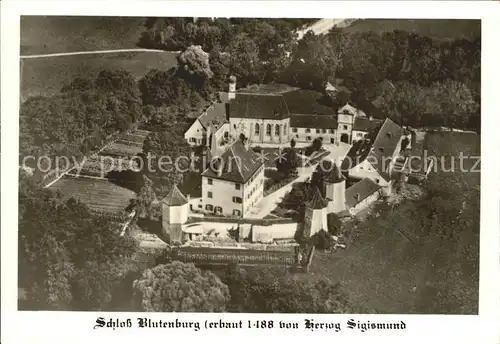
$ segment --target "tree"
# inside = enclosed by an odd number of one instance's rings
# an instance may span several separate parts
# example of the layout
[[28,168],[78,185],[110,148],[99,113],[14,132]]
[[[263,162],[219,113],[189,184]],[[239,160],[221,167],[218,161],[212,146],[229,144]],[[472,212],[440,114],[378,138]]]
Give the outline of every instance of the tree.
[[323,250],[328,250],[332,248],[334,244],[333,240],[330,235],[325,229],[321,229],[320,231],[316,233],[311,237],[311,241],[314,246],[318,249]]
[[223,312],[230,297],[228,287],[220,281],[216,275],[207,271],[202,271],[191,264],[186,264],[176,261],[165,265],[159,265],[151,269],[145,270],[141,277],[133,282],[133,286],[135,291],[134,295],[140,307],[139,308],[144,311],[163,312]]
[[451,80],[448,80],[442,83],[437,83],[432,85],[432,93],[434,100],[440,108],[442,116],[445,118],[449,127],[464,128],[469,121],[469,116],[476,114],[478,106],[474,100],[471,92],[467,86],[459,82]]
[[119,70],[113,71],[103,70],[95,80],[77,79],[64,87],[61,93],[50,97],[35,97],[27,99],[22,105],[20,111],[20,147],[22,156],[33,155],[37,157],[43,155],[53,157],[62,156],[80,158],[84,155],[99,148],[102,143],[108,136],[120,131],[126,131],[138,122],[142,117],[140,93],[133,77],[127,72]]
[[210,53],[209,60],[210,65],[214,75],[211,80],[212,87],[216,90],[221,91],[227,91],[227,80],[229,73],[230,59],[228,55],[222,52],[219,46],[215,46]]
[[27,291],[27,298],[22,305],[24,309],[37,310],[104,310],[111,300],[112,292],[126,270],[126,266],[137,249],[135,240],[129,237],[121,237],[118,232],[122,227],[106,215],[96,215],[90,212],[86,206],[72,199],[66,201],[44,189],[40,189],[29,180],[23,176],[20,180],[19,200],[19,287]]
[[261,66],[261,62],[259,56],[259,49],[255,42],[245,33],[242,33],[234,37],[229,47],[230,61],[230,73],[236,76],[241,86],[244,86],[253,83],[259,83],[262,81]]
[[315,279],[314,281],[301,279],[291,279],[283,269],[273,268],[264,268],[252,271],[248,271],[234,265],[229,267],[225,279],[226,283],[230,287],[231,295],[230,311],[238,312],[261,313],[344,313],[352,311],[347,295],[340,285],[324,278]]
[[185,50],[177,56],[179,70],[198,80],[202,82],[213,77],[213,73],[210,68],[209,59],[209,54],[203,51],[202,47],[199,45],[191,45]]
[[136,201],[137,209],[137,213],[142,217],[150,218],[152,210],[153,204],[157,199],[153,186],[153,182],[146,176],[142,175],[143,182],[137,197],[137,203]]
[[297,169],[300,165],[300,159],[295,150],[295,149],[291,148],[284,148],[280,153],[276,161],[276,167],[279,173],[283,173],[286,178],[297,173]]

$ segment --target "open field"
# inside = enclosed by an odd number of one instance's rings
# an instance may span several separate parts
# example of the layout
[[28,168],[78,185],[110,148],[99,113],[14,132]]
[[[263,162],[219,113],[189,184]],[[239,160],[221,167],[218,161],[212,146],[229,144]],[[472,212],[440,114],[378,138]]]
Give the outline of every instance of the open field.
[[122,211],[129,205],[131,199],[136,197],[135,193],[128,189],[119,186],[109,181],[102,179],[98,179],[63,177],[48,189],[55,192],[59,191],[66,198],[75,198],[88,205],[93,210],[115,213]]
[[62,87],[76,78],[95,78],[101,70],[108,69],[113,70],[118,69],[122,69],[129,72],[138,79],[140,78],[151,69],[167,70],[176,65],[176,53],[162,52],[153,52],[138,52],[107,54],[65,56],[30,59],[23,60],[21,63],[22,71],[21,90],[21,96],[25,99],[31,96],[49,96],[59,92]]
[[[404,204],[394,209],[393,215],[389,207],[377,206],[382,214],[379,218],[369,218],[370,226],[362,232],[356,232],[357,237],[347,249],[334,252],[317,251],[313,259],[309,274],[303,276],[298,275],[293,278],[326,277],[342,283],[349,292],[351,300],[355,305],[364,307],[368,312],[387,313],[427,313],[436,311],[454,313],[477,314],[478,260],[479,235],[474,233],[458,233],[458,241],[434,235],[426,235],[418,237],[415,233],[408,233],[411,240],[406,237],[396,228],[385,229],[384,216],[397,216],[403,219],[410,219],[415,215],[411,207],[406,208]],[[461,150],[466,155],[479,155],[480,136],[471,134],[445,133],[444,135],[436,134],[429,134],[427,144],[440,154],[457,156]],[[479,186],[480,173],[466,172],[464,178],[467,184]]]
[[410,32],[425,36],[442,40],[451,40],[463,38],[473,39],[481,36],[481,24],[479,20],[465,20],[443,19],[417,19],[413,20],[405,19],[366,19],[353,22],[352,25],[344,29],[345,32],[367,32],[372,31],[378,33],[391,32],[394,30],[398,30]]
[[137,43],[144,28],[145,18],[139,17],[103,17],[67,16],[21,16],[20,24],[21,28],[21,55],[26,55],[98,50],[136,48]]

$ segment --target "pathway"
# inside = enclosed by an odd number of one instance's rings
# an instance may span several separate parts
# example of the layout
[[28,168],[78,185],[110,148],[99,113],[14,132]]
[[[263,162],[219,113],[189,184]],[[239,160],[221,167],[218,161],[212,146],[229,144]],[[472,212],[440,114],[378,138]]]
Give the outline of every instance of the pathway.
[[32,59],[37,58],[54,57],[67,56],[78,55],[101,54],[106,54],[126,52],[158,52],[175,53],[179,53],[179,51],[168,51],[156,49],[132,48],[134,49],[123,49],[105,50],[83,51],[60,53],[39,54],[37,55],[21,55],[20,58],[23,59]]
[[297,31],[299,41],[308,31],[312,31],[315,35],[319,35],[328,33],[333,27],[346,27],[348,26],[357,19],[341,18],[334,18],[330,19],[322,19],[316,22],[310,26],[302,30]]
[[[254,207],[246,217],[247,218],[263,218],[276,208],[286,194],[291,191],[293,184],[304,181],[311,176],[319,162],[309,167],[302,167],[298,168],[299,177],[272,193],[266,196]],[[337,146],[336,144],[322,146],[327,150],[331,153],[327,155],[322,159],[331,159],[335,161],[343,160],[351,145],[341,143]]]
[[[109,146],[119,139],[119,137],[109,143],[105,145],[100,149],[96,152],[88,157],[84,157],[82,161],[81,161],[76,165],[74,165],[69,168],[63,172],[55,179],[44,186],[44,188],[48,188],[54,184],[62,178],[67,175],[73,170],[76,168],[74,167],[82,166],[79,164],[84,164],[87,158],[91,158],[96,156]],[[49,173],[55,172],[56,173],[57,173],[61,172],[57,169],[50,172]]]

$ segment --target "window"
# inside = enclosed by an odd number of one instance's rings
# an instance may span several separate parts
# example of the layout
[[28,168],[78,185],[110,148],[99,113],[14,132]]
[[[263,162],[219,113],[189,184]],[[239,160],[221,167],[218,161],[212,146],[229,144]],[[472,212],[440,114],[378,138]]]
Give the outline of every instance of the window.
[[226,140],[229,136],[229,132],[225,131],[224,134],[224,138],[226,138]]
[[363,133],[357,133],[358,138],[359,137],[362,137],[363,135]]
[[233,125],[234,129],[238,129],[237,128],[236,124]]
[[259,135],[260,133],[260,127],[258,123],[256,123],[255,126],[255,135]]
[[288,135],[287,129],[287,125],[285,123],[284,126],[283,131],[284,135]]
[[241,211],[237,209],[234,209],[233,211],[233,215],[237,216],[241,216]]
[[242,202],[242,198],[240,197],[233,197],[232,199],[234,203],[237,203],[241,204]]
[[329,132],[332,134],[334,134],[334,129],[329,129]]
[[347,125],[343,125],[343,129],[346,130],[348,130],[348,126]]
[[210,178],[208,178],[207,183],[208,181],[208,185],[213,185],[213,180]]
[[191,137],[189,140],[191,143],[196,143],[196,138]]
[[380,181],[379,179],[376,179],[376,180],[377,185]]
[[295,133],[299,132],[298,131],[298,129],[296,128],[292,128],[292,132]]
[[316,133],[319,134],[320,133],[320,129],[316,129]]
[[236,190],[240,190],[241,188],[241,184],[235,183],[235,188]]
[[213,206],[211,204],[207,204],[205,208],[207,211],[213,211]]
[[203,208],[201,204],[200,205],[199,203],[198,208]]
[[213,196],[212,192],[208,192],[207,194],[208,198],[213,198]]
[[328,131],[326,129],[322,129],[322,133],[326,133]]
[[275,135],[278,136],[280,135],[280,125],[275,125]]
[[310,138],[312,137],[308,136],[305,138],[309,141],[312,139]]
[[306,133],[310,133],[310,129],[308,127],[305,131]]
[[271,136],[271,132],[272,128],[271,129],[271,124],[267,124],[266,129],[266,135]]

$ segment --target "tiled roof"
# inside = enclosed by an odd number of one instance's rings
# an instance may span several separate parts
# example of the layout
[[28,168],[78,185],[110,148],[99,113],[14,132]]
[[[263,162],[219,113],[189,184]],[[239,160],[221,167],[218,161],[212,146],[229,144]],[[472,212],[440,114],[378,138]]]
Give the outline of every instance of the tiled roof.
[[306,115],[292,114],[290,118],[290,126],[298,128],[307,128],[330,129],[337,129],[337,120],[336,116],[322,115]]
[[203,127],[207,130],[209,126],[212,126],[215,131],[219,129],[226,121],[226,104],[222,103],[214,103],[201,115],[200,115],[198,119]]
[[369,153],[367,159],[377,171],[386,181],[390,181],[390,174],[388,170],[388,161],[384,158],[390,157],[394,154],[403,132],[403,129],[398,125],[388,118],[386,119],[378,132],[373,143],[372,148]]
[[369,178],[365,178],[350,187],[346,191],[346,203],[350,209],[355,206],[379,190],[381,186],[377,184]]
[[283,94],[290,114],[317,115],[336,115],[335,109],[328,103],[329,99],[323,94],[319,92],[311,90],[304,90],[296,89]]
[[357,115],[358,111],[358,109],[349,104],[347,104],[342,107],[338,109],[338,113],[347,113],[353,115]]
[[247,118],[270,119],[280,120],[281,119],[288,118],[290,114],[284,99],[282,95],[251,94],[249,93],[241,94],[237,93],[235,99],[232,99],[229,104],[230,118]]
[[369,118],[363,117],[356,117],[354,121],[353,130],[358,131],[362,131],[369,132],[382,124],[383,121],[378,119],[374,119],[370,120]]
[[318,188],[317,187],[312,198],[306,205],[308,208],[315,209],[322,209],[326,207],[327,205],[327,201],[325,201],[320,192]]
[[388,118],[387,118],[380,127],[380,128],[369,133],[366,141],[359,141],[354,144],[346,155],[349,159],[344,159],[340,170],[345,171],[354,168],[353,162],[360,163],[367,160],[371,163],[376,170],[386,181],[390,181],[390,175],[388,169],[388,164],[387,157],[392,157],[403,132],[403,129],[398,125]]
[[263,159],[259,159],[259,155],[251,149],[247,150],[245,146],[241,141],[237,141],[218,158],[222,164],[220,176],[215,166],[207,168],[202,175],[207,177],[225,180],[240,183],[246,183],[263,164]]
[[174,186],[168,194],[162,201],[165,204],[169,206],[181,206],[187,204],[188,202],[187,198],[180,192],[176,185],[174,185]]
[[270,84],[251,85],[245,88],[237,90],[237,94],[245,94],[249,93],[256,94],[264,94],[269,95],[273,94],[276,95],[295,90],[299,89],[298,88],[285,84],[270,83]]

